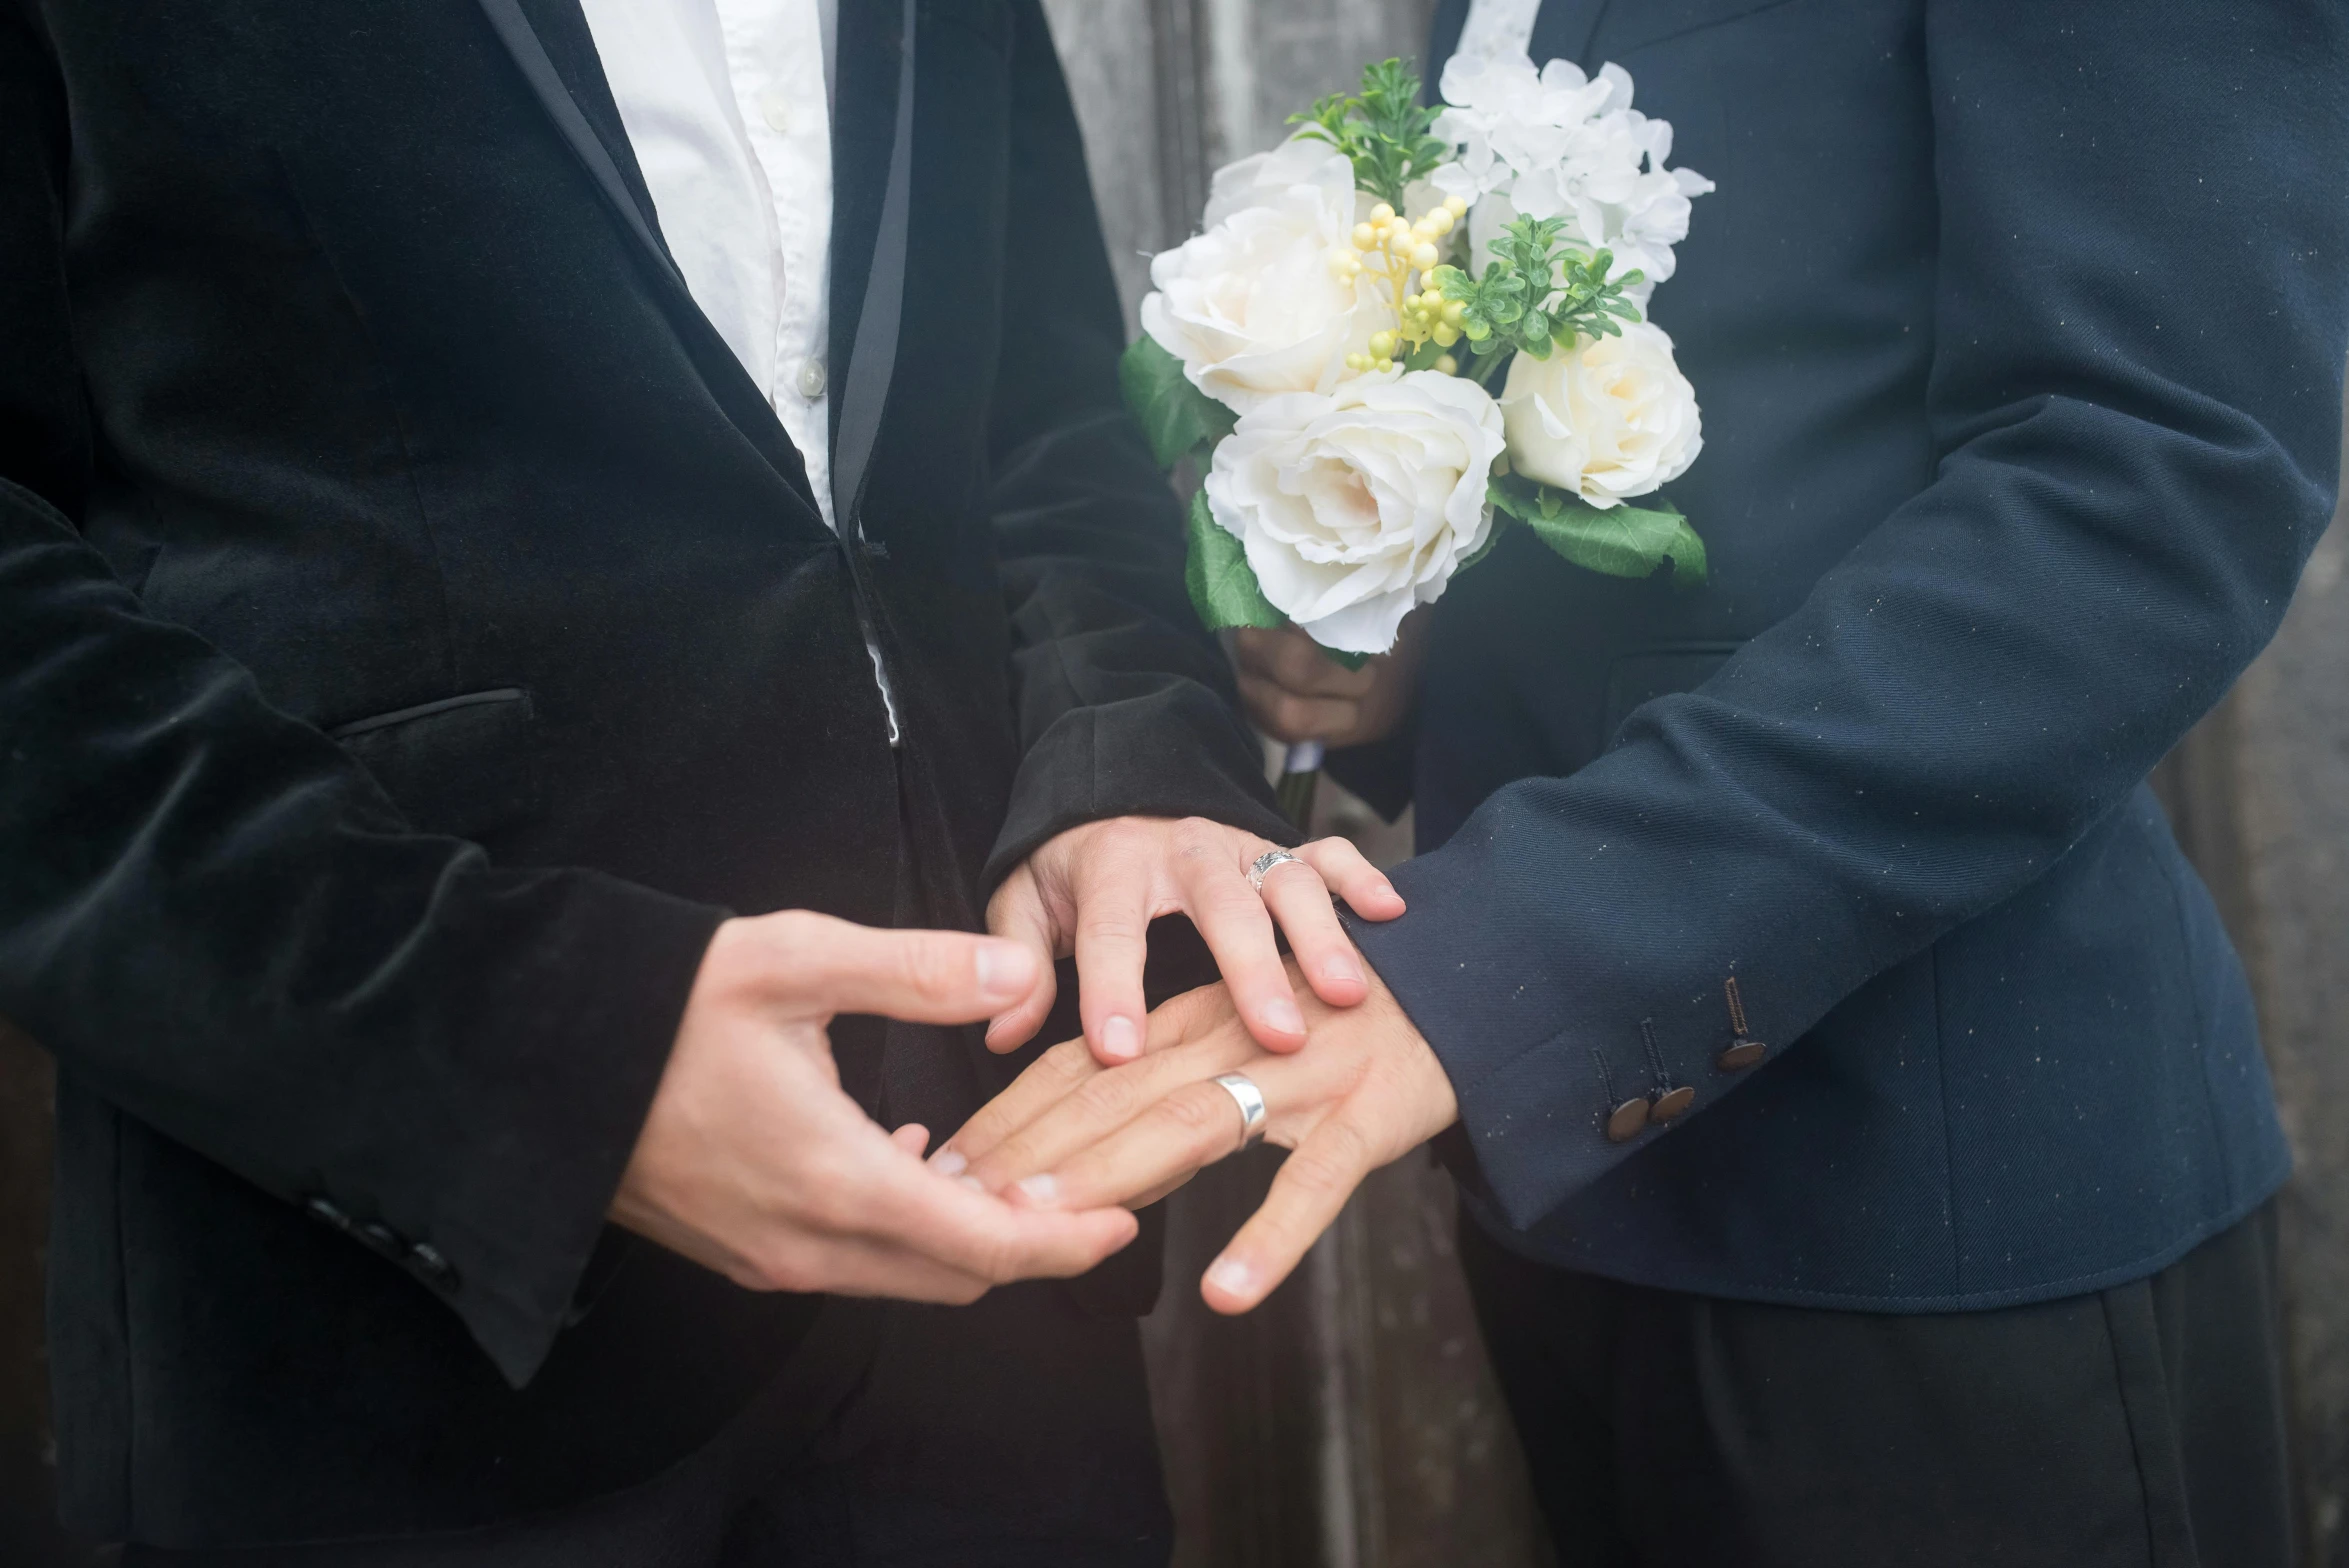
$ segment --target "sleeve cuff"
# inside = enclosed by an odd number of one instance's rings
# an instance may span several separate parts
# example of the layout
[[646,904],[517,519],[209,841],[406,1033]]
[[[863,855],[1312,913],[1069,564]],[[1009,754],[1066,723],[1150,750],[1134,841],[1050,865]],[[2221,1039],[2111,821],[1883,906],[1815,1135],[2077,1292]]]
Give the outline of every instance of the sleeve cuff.
[[440,1108],[453,1156],[429,1171],[412,1214],[388,1191],[375,1206],[413,1242],[403,1264],[445,1299],[511,1386],[522,1387],[537,1373],[566,1323],[606,1228],[606,1214],[637,1142],[704,953],[725,912],[591,873],[565,872],[551,929],[544,932],[537,984],[525,977],[517,1017],[485,1019],[476,1039],[504,1039],[503,1061],[469,1076],[463,1101]]

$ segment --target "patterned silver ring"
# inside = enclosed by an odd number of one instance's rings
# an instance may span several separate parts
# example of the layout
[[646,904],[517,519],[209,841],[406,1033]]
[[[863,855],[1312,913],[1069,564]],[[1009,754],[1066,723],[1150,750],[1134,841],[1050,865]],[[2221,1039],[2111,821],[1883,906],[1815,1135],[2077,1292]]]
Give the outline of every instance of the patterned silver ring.
[[1229,1093],[1238,1107],[1243,1119],[1242,1135],[1237,1149],[1244,1150],[1263,1140],[1268,1111],[1267,1104],[1259,1088],[1243,1073],[1225,1073],[1212,1080]]
[[1252,889],[1261,895],[1265,880],[1271,871],[1284,864],[1306,864],[1301,858],[1286,849],[1275,847],[1259,855],[1253,862],[1247,874],[1247,879]]

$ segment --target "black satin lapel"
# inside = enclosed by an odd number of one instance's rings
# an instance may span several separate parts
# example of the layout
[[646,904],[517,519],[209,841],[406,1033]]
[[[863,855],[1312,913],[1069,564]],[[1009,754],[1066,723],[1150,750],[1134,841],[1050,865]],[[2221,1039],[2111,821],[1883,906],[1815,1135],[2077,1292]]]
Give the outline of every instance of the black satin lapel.
[[1575,61],[1587,70],[1596,70],[1596,64],[1587,58],[1608,5],[1608,0],[1546,0],[1538,14],[1529,52],[1537,66],[1557,57]]
[[[726,416],[782,478],[802,504],[805,522],[824,528],[803,463],[766,398],[697,304],[659,234],[655,208],[635,159],[577,0],[527,0],[478,0],[483,11],[531,90],[653,271],[664,309],[709,393]],[[590,114],[604,122],[600,131]]]
[[553,62],[538,32],[518,0],[479,0],[483,10],[533,92],[616,215],[675,287],[683,291],[685,284],[604,140],[594,130]]
[[621,182],[651,233],[652,241],[671,262],[654,204],[619,112],[579,0],[518,0],[519,7],[538,39],[565,89],[610,159]]
[[[837,0],[833,132],[834,193],[830,274],[830,361],[836,374],[852,364],[880,221],[895,134],[902,0]],[[829,400],[835,452],[846,398],[844,393]]]
[[864,295],[847,361],[834,442],[835,513],[845,534],[863,535],[858,500],[877,438],[899,345],[909,240],[916,69],[916,0],[901,0],[900,42],[889,155],[881,205],[870,253]]

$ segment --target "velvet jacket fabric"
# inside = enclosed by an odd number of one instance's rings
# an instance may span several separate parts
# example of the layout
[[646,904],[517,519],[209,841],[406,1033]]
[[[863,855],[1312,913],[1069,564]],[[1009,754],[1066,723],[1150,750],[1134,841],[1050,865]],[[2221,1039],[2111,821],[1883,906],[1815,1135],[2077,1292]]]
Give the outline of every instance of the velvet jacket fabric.
[[[804,907],[883,924],[899,909],[970,927],[991,880],[1058,828],[1113,813],[1198,814],[1280,831],[1218,653],[1182,599],[1179,520],[1115,387],[1122,333],[1067,95],[1035,0],[926,0],[918,14],[900,339],[846,547],[824,527],[773,413],[678,284],[574,0],[5,0],[0,41],[0,1007],[56,1054],[61,1128],[50,1323],[65,1512],[85,1532],[177,1546],[467,1527],[640,1481],[704,1440],[787,1361],[812,1304],[744,1292],[603,1224],[707,938],[724,913]],[[852,378],[899,121],[900,0],[840,0],[833,383]],[[894,759],[860,620],[879,642],[904,728]],[[996,1066],[961,1036],[965,1109]],[[868,1070],[879,1030],[842,1023],[843,1058]]]
[[[1507,1244],[1539,1260],[1647,1285],[1752,1300],[1885,1311],[1969,1310],[2087,1291],[2154,1271],[2265,1199],[2288,1169],[2241,966],[2143,779],[2270,638],[2336,499],[2349,292],[2349,55],[2337,6],[2076,0],[1549,0],[1530,53],[1629,69],[1639,108],[1674,125],[1673,160],[1715,179],[1654,307],[1703,403],[1705,452],[1670,492],[1708,540],[1711,584],[1695,593],[1577,573],[1519,531],[1437,606],[1412,767],[1423,851],[1396,876],[1411,913],[1356,936],[1440,1054],[1459,1092],[1479,1214]],[[1693,1108],[1615,1143],[1604,1127],[1614,1107],[1688,1088]],[[1734,976],[1763,1064],[1728,1068]],[[1466,9],[1450,0],[1434,27],[1439,67]]]

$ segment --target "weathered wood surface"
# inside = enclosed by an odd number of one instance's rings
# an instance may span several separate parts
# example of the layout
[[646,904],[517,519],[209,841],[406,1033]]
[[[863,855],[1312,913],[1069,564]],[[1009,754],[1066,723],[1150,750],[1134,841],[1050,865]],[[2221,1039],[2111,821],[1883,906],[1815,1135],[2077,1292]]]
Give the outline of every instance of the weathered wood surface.
[[2282,1198],[2285,1296],[2306,1560],[2314,1568],[2349,1568],[2349,505],[2313,554],[2278,638],[2228,698],[2170,759],[2155,779],[2185,847],[2209,882],[2246,963],[2258,1000],[2263,1038],[2295,1159],[2295,1173]]

